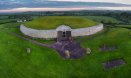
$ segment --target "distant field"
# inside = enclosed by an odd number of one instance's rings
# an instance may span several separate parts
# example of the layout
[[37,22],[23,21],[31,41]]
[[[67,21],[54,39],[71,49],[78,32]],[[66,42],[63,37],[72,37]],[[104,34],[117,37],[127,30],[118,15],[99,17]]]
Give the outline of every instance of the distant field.
[[119,27],[126,27],[131,28],[131,25],[116,25]]
[[17,20],[14,19],[6,19],[2,20],[1,18],[0,23],[0,24],[12,22]]
[[68,16],[48,16],[46,17],[38,18],[32,21],[28,22],[27,21],[24,25],[31,28],[40,29],[54,29],[60,25],[67,25],[71,27],[72,28],[81,28],[85,27],[92,26],[99,24],[99,23],[93,21],[82,17]]
[[0,16],[0,24],[8,23],[14,21],[16,21],[16,19],[8,19],[8,16]]
[[8,16],[4,16],[0,15],[0,20],[3,19],[1,20],[5,19],[8,19]]
[[86,18],[99,22],[104,21],[102,22],[109,23],[107,22],[116,23],[122,23],[122,21],[120,21],[114,18],[105,16],[85,16]]

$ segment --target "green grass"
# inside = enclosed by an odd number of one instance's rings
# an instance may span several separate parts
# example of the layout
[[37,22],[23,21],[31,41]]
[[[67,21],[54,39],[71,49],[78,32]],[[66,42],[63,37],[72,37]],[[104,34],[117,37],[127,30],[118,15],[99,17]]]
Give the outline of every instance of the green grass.
[[[9,23],[7,24],[0,25],[0,74],[0,78],[128,78],[130,77],[131,67],[131,61],[130,63],[131,57],[131,35],[128,34],[131,33],[130,29],[118,28],[110,28],[108,31],[104,32],[91,36],[87,37],[77,38],[76,40],[80,42],[83,47],[86,48],[88,47],[92,49],[92,53],[89,55],[87,55],[83,58],[76,60],[65,60],[60,57],[54,50],[34,44],[10,34],[7,32],[12,32],[19,33],[17,26],[21,25],[18,23]],[[127,64],[107,71],[104,70],[102,64],[104,62],[111,59],[120,58],[120,57],[124,58],[126,60]],[[105,44],[118,46],[118,48],[115,52],[111,52],[101,53],[99,50],[99,46],[103,44],[104,43]],[[27,54],[26,52],[26,48],[31,48],[31,54]]]
[[126,27],[131,28],[131,25],[117,25],[117,27]]
[[8,19],[8,16],[0,15],[0,20],[3,19],[1,20],[5,19]]
[[1,16],[0,14],[0,24],[8,23],[9,22],[16,21],[16,19],[8,19],[8,16]]
[[102,22],[109,23],[109,22],[112,23],[122,23],[122,21],[116,19],[111,17],[105,16],[86,16],[84,17],[98,22],[104,21]]
[[24,25],[31,28],[40,29],[54,29],[61,25],[67,25],[71,27],[72,28],[84,28],[85,27],[97,25],[98,23],[88,19],[82,17],[70,16],[48,16],[46,17],[38,18],[32,21],[24,23],[26,24]]
[[14,19],[0,19],[0,24],[9,23],[7,22],[17,21]]

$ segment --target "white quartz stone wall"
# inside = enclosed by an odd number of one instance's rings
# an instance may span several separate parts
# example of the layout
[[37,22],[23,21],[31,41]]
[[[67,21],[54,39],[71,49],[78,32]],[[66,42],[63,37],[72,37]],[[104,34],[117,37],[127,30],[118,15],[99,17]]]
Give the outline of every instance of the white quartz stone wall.
[[86,36],[94,34],[102,30],[103,30],[104,26],[103,28],[103,24],[99,24],[99,25],[85,28],[75,29],[72,30],[72,36],[76,37],[79,36]]
[[[57,32],[54,28],[54,30],[38,30],[25,27],[27,26],[21,25],[20,27],[20,31],[24,34],[28,36],[34,37],[37,38],[48,38],[46,39],[51,38],[57,38]],[[86,36],[94,34],[102,30],[103,30],[103,24],[98,24],[100,25],[90,27],[77,29],[73,29],[71,30],[72,34],[73,37],[82,36]]]
[[57,33],[56,30],[38,30],[25,27],[27,26],[21,25],[20,27],[20,31],[24,34],[28,36],[34,37],[37,38],[56,38],[57,37]]

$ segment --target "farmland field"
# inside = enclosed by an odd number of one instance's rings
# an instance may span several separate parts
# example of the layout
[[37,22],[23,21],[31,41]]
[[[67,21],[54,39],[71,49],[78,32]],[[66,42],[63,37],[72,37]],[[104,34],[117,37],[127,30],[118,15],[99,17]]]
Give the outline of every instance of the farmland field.
[[98,22],[101,22],[110,23],[108,22],[113,23],[122,23],[122,21],[116,19],[111,17],[105,16],[88,16],[84,17]]

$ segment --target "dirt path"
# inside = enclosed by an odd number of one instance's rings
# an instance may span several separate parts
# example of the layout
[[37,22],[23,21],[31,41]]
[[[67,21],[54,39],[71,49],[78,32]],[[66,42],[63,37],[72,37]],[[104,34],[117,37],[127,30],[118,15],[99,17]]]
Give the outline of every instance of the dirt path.
[[45,44],[38,42],[34,40],[32,40],[28,38],[26,38],[15,33],[11,32],[9,33],[11,34],[18,37],[31,42],[38,45],[50,48],[52,48],[52,45]]

